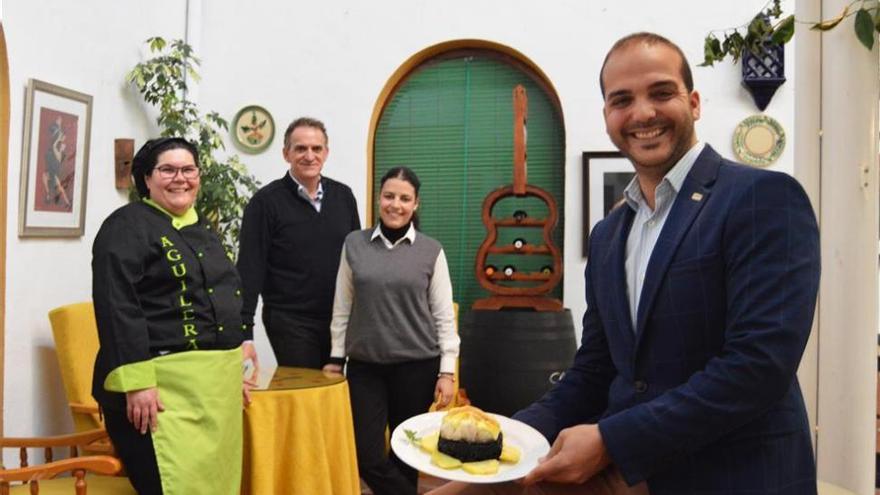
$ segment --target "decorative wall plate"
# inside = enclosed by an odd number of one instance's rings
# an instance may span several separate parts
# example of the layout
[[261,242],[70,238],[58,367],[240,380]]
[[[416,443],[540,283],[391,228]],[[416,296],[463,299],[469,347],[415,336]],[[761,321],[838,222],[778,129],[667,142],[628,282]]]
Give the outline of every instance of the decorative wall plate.
[[231,124],[231,137],[236,146],[243,152],[253,154],[262,152],[271,145],[275,132],[275,124],[271,115],[265,108],[255,105],[250,105],[241,109],[234,118]]
[[737,125],[733,136],[733,151],[742,162],[761,167],[769,166],[777,160],[784,150],[786,138],[782,126],[773,118],[763,114],[758,114],[747,117]]

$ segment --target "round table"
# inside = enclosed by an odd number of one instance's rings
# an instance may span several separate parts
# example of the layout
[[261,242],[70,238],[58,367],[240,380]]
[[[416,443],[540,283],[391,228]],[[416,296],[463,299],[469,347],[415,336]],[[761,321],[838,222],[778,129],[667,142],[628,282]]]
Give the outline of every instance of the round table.
[[342,375],[326,375],[319,370],[280,367],[275,370],[267,389],[252,391],[252,403],[244,410],[244,463],[242,481],[242,494],[263,494],[282,493],[291,495],[338,494],[360,495],[360,489],[348,385]]

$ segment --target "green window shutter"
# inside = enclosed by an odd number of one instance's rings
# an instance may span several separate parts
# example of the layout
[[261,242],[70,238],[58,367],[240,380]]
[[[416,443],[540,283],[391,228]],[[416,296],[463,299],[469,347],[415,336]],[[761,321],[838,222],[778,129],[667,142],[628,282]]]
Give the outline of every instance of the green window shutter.
[[[421,179],[419,218],[420,230],[441,242],[448,258],[455,298],[463,310],[469,309],[474,300],[489,295],[475,280],[474,267],[476,254],[487,233],[481,218],[482,201],[491,190],[513,183],[513,88],[520,83],[526,88],[529,102],[527,131],[528,183],[546,189],[556,200],[560,215],[553,241],[562,251],[564,218],[564,130],[561,117],[543,87],[521,69],[490,54],[471,54],[426,62],[411,73],[397,89],[383,110],[376,130],[374,143],[373,198],[379,198],[380,178],[394,166],[409,166]],[[525,210],[533,219],[547,216],[547,207],[538,198],[507,198],[497,204],[493,213],[498,217],[511,216],[515,210]],[[553,262],[548,256],[491,255],[488,262],[498,267],[513,265],[519,271],[537,271]],[[543,244],[541,229],[502,228],[498,230],[498,244],[511,244],[515,238],[524,238],[528,243]],[[562,283],[550,295],[561,299]],[[379,221],[377,205],[373,203],[373,220]]]

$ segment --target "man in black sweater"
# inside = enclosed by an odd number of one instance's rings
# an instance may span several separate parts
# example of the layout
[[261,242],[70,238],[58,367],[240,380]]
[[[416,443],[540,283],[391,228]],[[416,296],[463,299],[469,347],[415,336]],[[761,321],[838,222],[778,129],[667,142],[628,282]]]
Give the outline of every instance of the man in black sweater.
[[349,186],[320,175],[329,150],[325,125],[319,120],[303,117],[292,122],[285,131],[283,155],[291,167],[283,177],[264,186],[253,196],[245,210],[241,229],[238,267],[244,290],[242,321],[252,328],[258,296],[263,296],[263,320],[266,331],[279,365],[320,369],[330,358],[330,324],[336,276],[344,239],[348,233],[361,228],[356,201]]

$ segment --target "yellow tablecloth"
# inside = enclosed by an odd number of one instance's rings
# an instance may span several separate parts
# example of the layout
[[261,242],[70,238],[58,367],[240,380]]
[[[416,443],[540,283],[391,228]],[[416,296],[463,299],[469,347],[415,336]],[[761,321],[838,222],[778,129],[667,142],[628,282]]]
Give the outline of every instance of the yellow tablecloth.
[[259,495],[271,494],[306,495],[324,494],[341,495],[359,495],[360,489],[348,386],[346,381],[321,380],[320,371],[280,367],[268,390],[256,391],[252,394],[252,404],[245,410],[244,431],[244,466],[241,493]]

